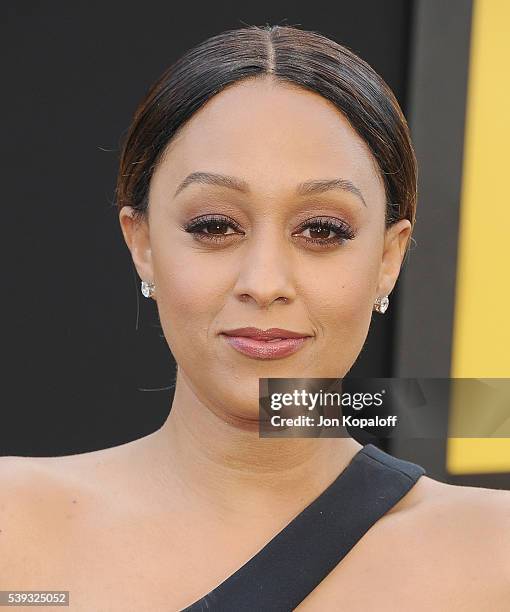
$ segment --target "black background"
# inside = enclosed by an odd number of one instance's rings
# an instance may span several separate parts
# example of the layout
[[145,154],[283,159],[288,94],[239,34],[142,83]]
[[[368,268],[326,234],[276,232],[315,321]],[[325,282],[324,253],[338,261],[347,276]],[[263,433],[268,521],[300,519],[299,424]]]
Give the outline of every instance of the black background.
[[[4,355],[0,455],[65,455],[114,446],[148,434],[160,427],[170,411],[175,365],[158,323],[155,303],[142,297],[128,250],[123,240],[113,199],[120,147],[136,106],[154,80],[185,50],[208,37],[226,29],[264,23],[290,25],[318,31],[351,48],[377,70],[389,84],[406,113],[407,76],[410,51],[412,2],[403,0],[316,3],[258,4],[223,3],[121,2],[23,2],[4,5],[2,36],[4,47],[3,92],[3,180],[4,301],[9,311],[2,326]],[[350,375],[391,377],[394,316],[398,316],[398,283],[389,310],[383,317],[375,313],[368,340]]]

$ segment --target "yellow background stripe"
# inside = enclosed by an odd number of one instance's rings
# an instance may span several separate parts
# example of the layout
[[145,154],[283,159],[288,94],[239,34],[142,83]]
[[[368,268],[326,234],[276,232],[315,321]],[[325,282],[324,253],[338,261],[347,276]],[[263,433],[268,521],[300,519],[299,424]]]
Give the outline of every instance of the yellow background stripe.
[[[481,377],[510,378],[510,35],[510,0],[474,0],[472,24],[460,214],[458,261],[453,336],[451,377]],[[447,470],[454,474],[510,471],[510,438],[449,438],[447,450]],[[461,406],[452,403],[451,411],[461,410]]]

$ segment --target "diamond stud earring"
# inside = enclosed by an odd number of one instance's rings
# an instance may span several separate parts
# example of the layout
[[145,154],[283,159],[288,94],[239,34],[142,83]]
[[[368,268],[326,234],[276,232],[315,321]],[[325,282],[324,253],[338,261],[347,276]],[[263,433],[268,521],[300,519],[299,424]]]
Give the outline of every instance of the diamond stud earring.
[[389,300],[388,296],[383,296],[385,297],[377,297],[377,298],[374,305],[374,310],[379,313],[384,314],[387,309],[389,304]]
[[155,285],[153,282],[149,282],[143,281],[141,283],[141,291],[145,298],[150,298],[154,295]]

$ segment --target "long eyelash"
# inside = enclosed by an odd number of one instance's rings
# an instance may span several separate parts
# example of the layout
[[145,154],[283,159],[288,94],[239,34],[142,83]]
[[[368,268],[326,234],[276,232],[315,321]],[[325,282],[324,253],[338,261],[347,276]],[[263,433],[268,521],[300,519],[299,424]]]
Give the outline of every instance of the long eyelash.
[[[229,227],[231,227],[238,232],[242,231],[241,229],[233,220],[226,217],[222,217],[213,215],[210,215],[193,220],[184,226],[185,231],[193,234],[198,240],[211,240],[215,242],[220,242],[228,235],[224,234],[209,234],[202,231],[209,225],[215,223]],[[231,236],[236,234],[227,234]]]
[[347,223],[329,218],[319,218],[307,222],[299,228],[299,232],[312,228],[314,229],[318,228],[325,229],[336,232],[337,236],[325,239],[304,237],[304,240],[310,243],[321,245],[326,247],[335,244],[343,244],[346,240],[351,240],[355,237],[355,233]]
[[[303,237],[306,242],[325,247],[333,245],[343,244],[346,240],[351,240],[355,237],[355,233],[347,223],[327,217],[308,221],[299,228],[298,233],[300,233],[307,229],[319,228],[337,232],[335,237],[324,239]],[[203,231],[208,225],[215,223],[233,228],[237,233],[242,233],[242,231],[235,221],[227,217],[223,217],[214,215],[208,215],[191,221],[182,228],[187,232],[193,234],[197,240],[207,240],[215,242],[221,242],[228,236],[232,236],[237,234],[209,234]]]

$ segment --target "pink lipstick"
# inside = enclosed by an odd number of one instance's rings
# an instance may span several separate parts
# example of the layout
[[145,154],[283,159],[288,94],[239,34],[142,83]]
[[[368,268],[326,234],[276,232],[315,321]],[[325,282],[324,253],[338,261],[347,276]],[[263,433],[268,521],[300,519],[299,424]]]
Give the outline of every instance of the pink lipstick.
[[222,334],[230,345],[236,350],[244,354],[253,358],[264,359],[276,359],[285,357],[294,353],[299,350],[311,335],[278,328],[271,328],[267,330],[263,330],[252,327],[244,327],[222,332]]

